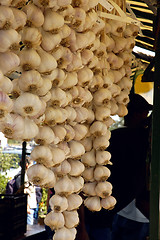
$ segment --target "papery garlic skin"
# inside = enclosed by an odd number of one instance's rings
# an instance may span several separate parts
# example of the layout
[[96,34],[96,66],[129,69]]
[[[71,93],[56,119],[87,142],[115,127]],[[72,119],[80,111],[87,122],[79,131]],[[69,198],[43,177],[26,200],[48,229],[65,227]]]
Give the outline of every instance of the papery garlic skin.
[[102,198],[101,200],[101,204],[102,208],[109,210],[112,210],[115,206],[117,202],[115,198],[112,196],[107,196],[106,198]]
[[68,204],[67,211],[70,211],[78,209],[81,205],[83,201],[81,196],[78,194],[72,193],[74,194],[70,194],[67,198]]
[[49,147],[47,146],[35,146],[31,153],[31,158],[35,161],[40,164],[44,164],[43,165],[49,168],[53,166],[54,165],[52,159],[52,153]]
[[102,198],[104,198],[111,195],[112,193],[112,185],[111,183],[107,181],[102,181],[104,182],[98,182],[95,188],[96,195]]
[[25,116],[29,116],[30,117],[34,116],[39,113],[40,109],[41,111],[42,103],[38,96],[34,94],[27,92],[26,92],[22,94],[15,100],[14,107],[14,111],[25,117]]
[[89,210],[94,212],[95,211],[100,211],[101,209],[100,198],[97,196],[92,196],[94,197],[89,197],[84,200],[84,204]]
[[39,127],[39,131],[38,133],[34,139],[34,140],[37,144],[44,145],[50,144],[54,141],[56,137],[52,129],[48,126],[43,125],[45,126],[41,126]]
[[2,133],[3,131],[3,135],[4,134],[6,138],[11,139],[18,139],[18,140],[22,139],[22,135],[24,130],[24,120],[20,115],[11,113],[8,117],[7,117],[5,122],[0,123],[0,129]]
[[97,195],[95,189],[95,188],[97,184],[97,182],[95,181],[91,182],[89,182],[85,183],[82,190],[85,195],[90,196],[96,196]]
[[111,175],[111,171],[105,166],[103,166],[99,165],[101,166],[96,166],[94,170],[94,179],[97,181],[103,181],[107,180],[110,176]]
[[55,194],[56,195],[54,195],[50,198],[49,202],[51,209],[55,212],[64,212],[68,207],[68,201],[66,197]]
[[74,234],[70,231],[71,230],[65,227],[64,227],[62,228],[61,228],[56,231],[55,232],[54,237],[53,235],[53,240],[63,240],[61,239],[66,240],[74,240],[75,238],[75,234]]
[[9,51],[7,51],[3,53],[0,53],[0,70],[1,70],[3,74],[8,74],[15,70],[17,70],[15,69],[19,66],[20,62],[20,58],[14,53]]
[[3,120],[6,115],[12,111],[13,107],[13,101],[11,99],[7,94],[2,91],[0,91],[0,120]]
[[79,219],[78,212],[76,210],[72,211],[69,211],[67,210],[63,212],[63,214],[65,221],[65,227],[70,228],[68,229],[76,227],[79,223]]
[[63,176],[65,177],[60,178],[56,183],[54,187],[55,191],[55,193],[60,195],[63,196],[63,195],[66,196],[73,193],[74,189],[74,186],[71,180],[71,179],[68,178],[68,176]]
[[64,227],[64,217],[62,213],[61,212],[57,212],[51,211],[52,212],[48,213],[44,220],[44,223],[52,229],[52,230],[57,229],[62,229],[60,228]]
[[45,165],[39,164],[35,164],[33,165],[27,170],[27,174],[29,181],[30,181],[37,185],[42,187],[49,183],[49,182],[53,182],[52,187],[53,187],[56,181],[54,173],[49,169],[44,166]]

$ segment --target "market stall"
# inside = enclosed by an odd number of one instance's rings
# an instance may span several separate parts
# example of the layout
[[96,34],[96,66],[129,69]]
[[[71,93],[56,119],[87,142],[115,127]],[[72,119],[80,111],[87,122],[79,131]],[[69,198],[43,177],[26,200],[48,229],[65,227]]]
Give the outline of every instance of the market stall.
[[[109,181],[110,172],[106,165],[110,163],[111,156],[105,149],[109,146],[110,132],[110,127],[113,123],[112,116],[117,115],[123,118],[127,113],[127,105],[129,101],[129,95],[134,82],[135,71],[137,70],[136,57],[142,58],[140,54],[135,51],[135,59],[132,54],[135,45],[151,50],[155,52],[153,128],[152,164],[151,168],[152,172],[151,181],[150,239],[158,240],[159,220],[159,154],[159,122],[160,118],[159,107],[159,71],[158,64],[160,59],[159,54],[159,32],[152,36],[153,27],[151,21],[147,21],[147,26],[137,14],[140,12],[139,7],[132,7],[132,1],[104,0],[86,1],[70,0],[44,1],[36,0],[30,1],[0,0],[1,23],[0,54],[0,116],[1,124],[0,129],[7,138],[23,141],[23,151],[22,184],[24,183],[26,142],[34,140],[36,144],[31,153],[31,158],[37,163],[28,169],[28,176],[30,181],[45,188],[54,188],[55,194],[50,202],[52,210],[45,218],[45,224],[55,230],[55,239],[75,239],[77,226],[79,222],[79,218],[77,210],[83,202],[90,211],[99,211],[103,208],[112,209],[116,203],[116,199],[112,195],[112,185]],[[159,22],[159,8],[151,4],[145,4],[141,2],[143,7],[154,22]],[[146,57],[141,62],[146,65],[150,63]],[[80,192],[84,193],[85,199],[81,198]],[[154,45],[154,36],[156,40]]]

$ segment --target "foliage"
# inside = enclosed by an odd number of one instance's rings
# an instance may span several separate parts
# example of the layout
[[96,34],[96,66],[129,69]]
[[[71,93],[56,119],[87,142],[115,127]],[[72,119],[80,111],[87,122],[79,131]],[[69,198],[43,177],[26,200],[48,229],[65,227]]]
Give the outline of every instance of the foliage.
[[0,194],[5,194],[5,191],[7,183],[9,179],[5,176],[1,174],[0,175]]
[[39,215],[46,215],[47,213],[47,203],[48,193],[48,189],[42,188],[42,198],[40,203],[39,204]]
[[12,154],[6,153],[2,153],[2,151],[0,151],[0,172],[5,172],[11,168],[14,167],[14,168],[18,168],[19,165],[18,164],[20,160],[18,154]]

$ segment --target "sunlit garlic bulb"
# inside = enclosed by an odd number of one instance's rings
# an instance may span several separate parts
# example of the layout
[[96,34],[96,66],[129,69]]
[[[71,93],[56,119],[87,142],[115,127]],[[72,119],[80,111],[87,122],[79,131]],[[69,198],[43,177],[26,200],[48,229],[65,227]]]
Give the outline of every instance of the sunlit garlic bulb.
[[18,67],[20,63],[20,59],[15,53],[10,51],[7,51],[3,53],[0,53],[0,70],[1,70],[3,74],[9,74],[14,71],[15,71],[17,67]]
[[24,130],[24,120],[20,115],[11,113],[9,116],[7,116],[6,120],[0,124],[0,129],[2,133],[3,131],[3,135],[4,134],[6,138],[11,139],[20,139],[18,140],[22,139],[22,135]]
[[13,107],[13,102],[9,96],[5,93],[1,91],[0,92],[0,120],[3,120],[6,115],[12,111]]
[[106,124],[100,121],[94,121],[92,125],[90,127],[90,133],[94,136],[101,136],[106,134],[108,129],[107,128]]
[[40,109],[41,111],[42,103],[38,96],[28,92],[26,92],[22,94],[15,100],[14,107],[14,111],[18,113],[23,116],[34,116],[39,113]]
[[35,161],[40,164],[42,164],[47,167],[48,167],[48,168],[53,166],[52,157],[52,153],[48,146],[35,146],[31,153],[31,158]]
[[65,220],[64,222],[64,217],[62,213],[58,212],[56,212],[52,211],[48,213],[44,220],[44,223],[52,229],[52,230],[56,229],[60,229],[64,226]]
[[63,195],[66,196],[71,194],[71,192],[72,194],[74,190],[74,186],[71,179],[69,178],[67,177],[69,176],[65,176],[61,178],[60,178],[56,183],[54,187],[55,191],[55,193],[60,195],[63,196]]
[[40,46],[42,38],[41,31],[40,33],[39,29],[31,27],[27,27],[23,28],[23,29],[21,33],[22,38],[21,39],[24,45],[28,48],[35,48],[35,49],[39,46]]
[[64,217],[65,221],[65,226],[70,229],[71,228],[72,228],[76,227],[79,223],[79,216],[77,211],[76,210],[70,211],[67,210],[63,212]]
[[86,167],[82,174],[82,175],[85,180],[85,182],[91,182],[95,181],[94,176],[94,167]]
[[96,165],[95,156],[95,151],[93,148],[91,151],[87,152],[85,152],[81,158],[82,163],[87,167],[94,167]]
[[29,3],[31,4],[27,4],[24,8],[23,6],[23,11],[26,13],[27,19],[26,25],[29,27],[37,27],[37,28],[42,26],[44,22],[44,16],[42,11],[39,7],[32,3]]
[[84,147],[80,142],[73,140],[68,143],[70,148],[70,154],[71,158],[75,158],[79,159],[85,152],[85,148]]
[[75,193],[71,194],[67,197],[68,204],[67,211],[71,211],[79,208],[81,205],[83,201],[81,196],[77,194],[73,194]]
[[58,33],[58,32],[60,29],[64,24],[64,20],[63,16],[62,16],[58,13],[55,12],[50,9],[46,9],[44,12],[44,19],[43,28],[45,31],[49,31],[53,33]]
[[41,62],[41,59],[39,55],[36,51],[37,50],[31,49],[33,48],[27,49],[29,48],[25,48],[21,51],[20,51],[18,55],[20,59],[20,63],[23,70],[26,71],[34,69],[36,70],[39,66]]
[[68,201],[66,197],[58,195],[59,194],[57,194],[53,195],[50,199],[49,202],[51,209],[55,212],[61,212],[65,211],[68,207]]
[[18,79],[18,84],[21,90],[23,91],[32,92],[37,92],[35,91],[43,85],[43,80],[39,72],[35,70],[29,70],[31,71],[26,71],[22,72],[21,76]]
[[84,185],[84,180],[82,176],[75,177],[71,176],[70,177],[70,178],[73,184],[74,188],[73,192],[75,193],[79,193],[82,189]]

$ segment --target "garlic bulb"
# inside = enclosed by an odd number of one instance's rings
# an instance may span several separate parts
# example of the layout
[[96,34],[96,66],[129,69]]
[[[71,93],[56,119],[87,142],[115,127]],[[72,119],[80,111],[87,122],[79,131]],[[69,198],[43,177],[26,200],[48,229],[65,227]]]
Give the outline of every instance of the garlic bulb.
[[63,139],[67,142],[68,142],[74,139],[75,135],[75,130],[72,128],[74,127],[72,127],[68,124],[69,125],[65,124],[64,126],[66,130],[66,132],[65,139]]
[[19,43],[21,40],[21,36],[17,31],[13,29],[8,29],[10,30],[0,30],[0,52],[5,52],[9,50],[18,50],[20,46]]
[[71,179],[67,176],[67,175],[63,177],[56,181],[58,182],[55,183],[54,190],[55,188],[55,193],[62,196],[64,195],[65,196],[72,194],[74,190],[74,184],[73,184]]
[[99,89],[102,88],[103,84],[103,80],[101,76],[97,74],[98,75],[94,75],[91,82],[89,84],[89,90],[94,93],[95,92]]
[[31,153],[31,158],[35,161],[40,164],[44,164],[43,165],[49,168],[53,166],[54,165],[52,159],[52,153],[49,147],[47,146],[35,146]]
[[65,152],[61,149],[55,146],[56,147],[51,146],[50,149],[52,153],[52,157],[53,165],[51,166],[56,166],[62,163],[65,159]]
[[83,87],[87,86],[92,79],[93,75],[93,73],[91,69],[87,67],[83,67],[83,68],[79,70],[77,74],[78,78],[78,84]]
[[37,135],[39,130],[37,124],[32,120],[26,117],[24,119],[24,129],[22,137],[23,142],[24,141],[30,141]]
[[95,155],[95,151],[93,148],[91,151],[87,152],[85,152],[81,158],[82,163],[87,167],[94,167],[96,164]]
[[68,196],[67,195],[68,206],[66,210],[69,211],[75,210],[79,208],[81,205],[83,201],[81,196],[77,194],[73,194],[75,193],[71,194]]
[[77,115],[76,110],[72,107],[68,105],[68,106],[65,107],[65,109],[66,109],[68,113],[67,122],[70,123],[75,121],[73,120],[75,120]]
[[65,139],[67,132],[64,126],[60,125],[56,125],[52,127],[52,129],[55,135],[59,140],[59,142],[63,141]]
[[63,84],[65,77],[66,79],[66,73],[61,69],[58,68],[54,69],[48,77],[51,78],[53,88],[54,87],[59,87]]
[[85,169],[82,174],[82,175],[85,180],[85,182],[93,182],[95,180],[94,177],[94,167],[87,167],[89,168],[85,168]]
[[84,107],[76,107],[75,109],[76,113],[76,117],[75,121],[78,123],[83,123],[87,120],[88,116],[88,109]]
[[96,166],[94,170],[94,179],[97,181],[105,181],[106,180],[110,177],[111,173],[110,171],[106,166],[102,166],[100,165],[101,166]]
[[9,6],[10,6],[10,5],[12,1],[13,0],[0,0],[0,5]]
[[62,228],[61,228],[55,231],[55,233],[53,237],[53,240],[63,240],[61,239],[66,240],[74,240],[75,238],[75,233],[71,232],[71,230],[65,227],[64,227]]
[[27,4],[24,8],[23,6],[23,12],[26,13],[27,19],[26,25],[29,27],[34,26],[32,27],[37,27],[37,28],[42,26],[44,22],[44,16],[42,10],[38,7],[32,3],[29,3],[31,4]]
[[112,165],[111,161],[110,163],[111,155],[108,151],[96,151],[96,163],[100,165],[104,165],[108,164]]
[[23,48],[25,49],[21,49],[23,50],[19,52],[18,57],[19,55],[21,65],[23,70],[26,71],[34,69],[36,70],[39,66],[41,62],[41,59],[39,55],[36,51],[35,49],[29,48]]
[[84,146],[86,152],[92,151],[91,150],[93,146],[92,143],[92,138],[91,137],[87,137],[85,138],[81,140],[80,139],[80,143]]
[[48,125],[53,126],[58,123],[62,123],[66,121],[67,117],[67,112],[62,111],[66,109],[59,108],[47,107],[45,113],[45,123]]
[[13,99],[19,97],[21,93],[21,91],[19,87],[18,80],[18,78],[16,78],[12,80],[13,88],[11,92],[11,95]]
[[52,196],[49,200],[49,204],[51,208],[54,212],[64,212],[68,207],[68,199],[66,197],[58,195],[59,194],[56,194]]
[[85,152],[85,148],[84,147],[80,142],[73,140],[71,140],[68,144],[70,148],[70,154],[71,158],[79,159]]
[[56,87],[58,88],[53,88],[50,90],[51,94],[51,98],[48,104],[53,107],[59,106],[60,107],[64,104],[65,104],[66,99],[66,95],[65,91],[64,91],[60,88]]
[[7,77],[2,75],[1,77],[0,75],[0,90],[8,94],[12,92],[13,88],[13,84],[11,80]]
[[70,72],[72,73],[67,72],[66,75],[66,76],[61,86],[59,86],[63,89],[69,89],[76,85],[78,82],[78,77],[76,72]]
[[103,136],[96,137],[93,141],[93,147],[94,149],[103,151],[104,150],[109,146],[109,139],[111,134],[109,130],[108,129],[108,133]]
[[73,126],[74,132],[75,130],[75,135],[74,140],[76,141],[80,141],[82,139],[87,136],[88,132],[88,126],[84,125],[86,124],[81,124],[77,123],[77,124]]
[[6,93],[5,93],[1,91],[0,92],[0,120],[3,120],[6,115],[12,111],[13,107],[13,102]]
[[41,60],[39,65],[37,69],[41,74],[48,74],[54,69],[57,67],[57,63],[55,59],[52,55],[45,51],[41,48],[40,47],[37,51],[38,54]]
[[56,212],[53,211],[49,212],[46,216],[44,220],[44,223],[52,229],[52,230],[57,229],[62,229],[60,228],[64,227],[64,223],[65,223],[63,214],[59,212]]
[[62,161],[60,165],[54,167],[53,170],[57,177],[61,177],[66,175],[67,174],[71,171],[71,166],[69,162],[67,161],[69,160],[66,160]]
[[11,8],[14,16],[14,21],[12,23],[12,28],[16,30],[18,32],[23,29],[23,28],[25,25],[27,21],[27,17],[25,13],[19,9],[18,9],[14,7]]
[[61,14],[55,12],[50,9],[46,9],[44,12],[44,19],[43,28],[45,31],[49,31],[53,33],[58,33],[59,29],[64,25],[64,20],[63,16],[59,15]]
[[40,109],[41,111],[42,103],[38,96],[34,94],[27,92],[25,92],[19,96],[15,101],[14,106],[14,111],[18,113],[23,116],[34,116],[39,113]]
[[52,143],[55,139],[56,138],[54,133],[52,129],[48,126],[43,125],[45,126],[41,126],[39,127],[39,131],[38,133],[34,139],[34,141],[38,144],[42,145],[46,145]]
[[14,53],[10,51],[7,51],[3,53],[0,53],[0,70],[1,70],[3,74],[8,74],[15,70],[17,70],[15,69],[19,66],[20,62],[20,58]]
[[36,93],[38,96],[42,97],[46,95],[46,94],[50,94],[51,97],[51,93],[49,92],[52,87],[52,83],[50,79],[45,77],[42,77],[43,81],[43,85],[42,86],[37,88]]
[[118,104],[118,111],[116,113],[119,117],[123,117],[123,116],[127,115],[128,111],[127,107],[123,104]]
[[31,71],[26,71],[22,72],[21,76],[18,78],[18,82],[19,86],[22,91],[34,92],[43,85],[43,80],[39,72],[35,70],[29,70]]
[[115,206],[117,201],[116,200],[113,196],[108,196],[106,197],[101,199],[101,204],[102,208],[109,210],[112,210]]
[[108,129],[107,128],[106,124],[104,122],[98,121],[94,121],[90,127],[90,133],[94,136],[101,136],[106,134]]
[[8,6],[0,5],[0,29],[2,29],[7,30],[11,28],[12,24],[12,23],[14,20],[14,16],[12,11],[10,7]]
[[80,176],[84,170],[85,169],[84,165],[81,161],[77,160],[68,159],[68,163],[69,161],[71,168],[71,172],[70,170],[69,175],[76,177]]
[[89,210],[94,212],[95,211],[100,211],[101,209],[100,198],[97,196],[91,196],[93,197],[89,197],[84,200],[84,204]]
[[94,94],[93,99],[94,103],[98,106],[99,104],[99,106],[104,105],[110,100],[112,96],[110,91],[106,88],[104,88],[97,90]]
[[58,46],[62,39],[60,35],[61,34],[53,34],[49,32],[44,31],[40,31],[42,32],[42,41],[41,46],[43,49],[44,50],[48,52],[52,51],[54,48]]
[[74,188],[73,192],[75,193],[79,193],[82,189],[84,185],[84,181],[83,177],[79,176],[80,177],[74,177],[70,176],[70,178],[73,184]]
[[90,196],[96,196],[95,188],[97,183],[98,182],[94,181],[92,182],[88,182],[84,184],[82,191],[83,191],[85,195]]
[[82,63],[83,65],[87,65],[91,60],[93,57],[94,56],[93,51],[92,51],[88,49],[83,49],[81,52],[81,57]]
[[[27,171],[27,175],[29,180],[30,181],[37,185],[42,186],[46,186],[44,185],[51,181],[56,181],[54,173],[49,169],[44,166],[45,165],[39,164],[35,164],[30,167],[29,167]],[[51,175],[48,173],[52,173]]]
[[[58,145],[59,148],[63,150],[66,156],[66,160],[70,155],[70,149],[67,142],[59,142]],[[63,163],[61,165],[62,169],[63,167],[64,162],[66,162],[66,161],[63,161]],[[71,168],[68,168],[67,172],[68,174],[70,170],[69,169]],[[67,165],[69,164],[70,167],[70,164],[67,162],[68,164]]]
[[74,211],[64,211],[63,214],[65,221],[65,227],[69,228],[73,228],[77,226],[79,222],[79,218],[78,213],[75,209]]
[[97,108],[96,106],[95,112],[95,116],[96,120],[100,121],[104,121],[109,117],[111,112],[110,108],[103,106],[98,106]]
[[0,131],[4,134],[6,138],[11,139],[19,139],[19,141],[22,137],[22,136],[24,129],[24,120],[20,115],[11,113],[6,119],[4,123],[3,121],[0,125]]
[[95,191],[97,195],[98,196],[102,198],[104,198],[110,195],[111,195],[112,191],[112,187],[111,183],[107,181],[102,181],[104,182],[98,182],[95,188]]
[[40,30],[34,27],[27,27],[23,28],[23,29],[21,33],[22,39],[21,39],[24,45],[28,48],[35,48],[35,49],[39,46],[40,46],[42,38],[41,32],[39,31]]

